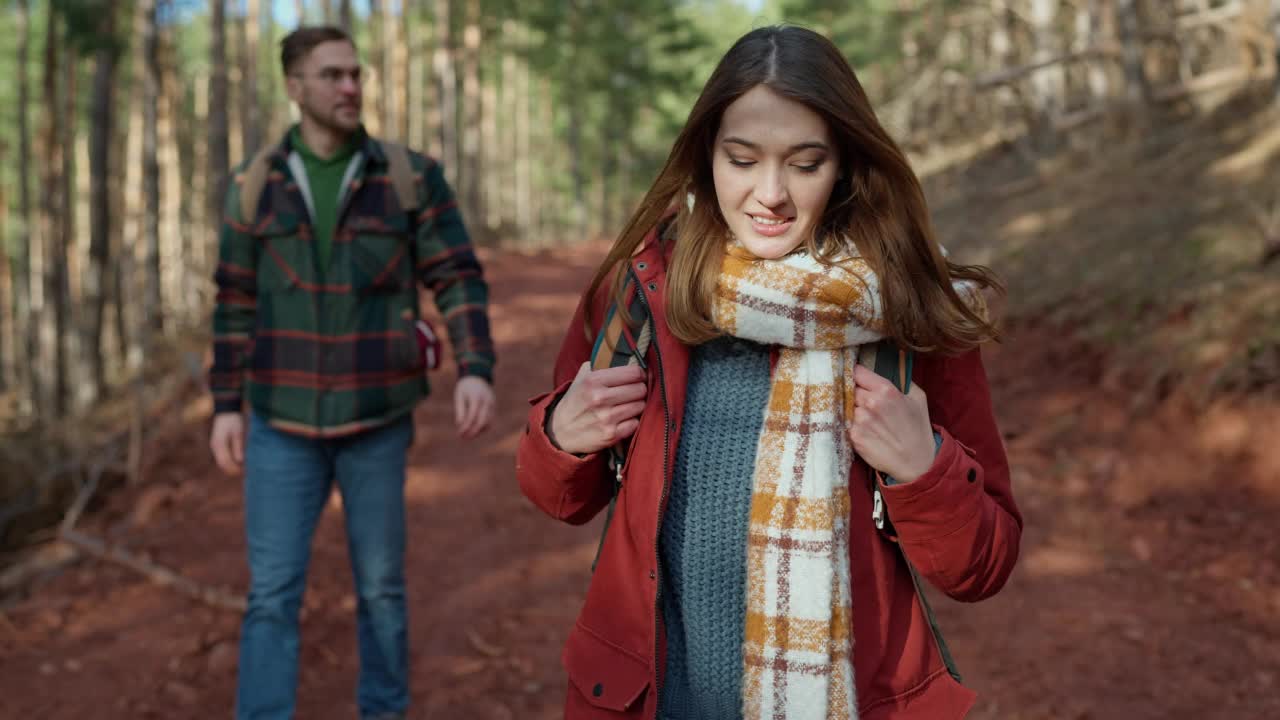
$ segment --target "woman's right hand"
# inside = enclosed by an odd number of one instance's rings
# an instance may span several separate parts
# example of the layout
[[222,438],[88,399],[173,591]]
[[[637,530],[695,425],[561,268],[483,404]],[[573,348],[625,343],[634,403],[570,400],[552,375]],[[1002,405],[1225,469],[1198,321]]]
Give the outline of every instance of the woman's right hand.
[[644,371],[637,366],[631,365],[595,370],[591,369],[590,363],[584,363],[568,389],[556,407],[548,426],[552,442],[567,453],[590,454],[600,451],[633,434],[639,426],[639,417],[645,406],[644,398],[647,392]]

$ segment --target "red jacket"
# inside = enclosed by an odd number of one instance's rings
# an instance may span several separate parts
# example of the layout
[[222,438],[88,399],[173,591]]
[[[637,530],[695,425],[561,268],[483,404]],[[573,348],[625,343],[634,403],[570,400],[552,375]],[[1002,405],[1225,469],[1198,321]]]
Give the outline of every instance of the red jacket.
[[[690,349],[672,336],[663,319],[666,254],[653,232],[631,262],[654,319],[655,344],[649,351],[649,395],[625,463],[623,485],[584,604],[561,657],[570,679],[564,717],[569,720],[655,719],[665,660],[665,642],[657,596],[660,581],[658,537],[683,417]],[[881,488],[898,540],[922,577],[957,601],[979,601],[1001,589],[1017,561],[1022,520],[1012,495],[1005,449],[994,418],[987,380],[978,350],[956,357],[918,355],[912,379],[927,392],[930,416],[943,440],[931,470],[912,483]],[[895,542],[874,527],[866,464],[858,462],[851,476],[850,560],[856,688],[860,720],[950,720],[964,717],[977,696],[948,675]],[[554,368],[555,390],[535,398],[517,453],[517,477],[524,494],[550,516],[572,524],[586,523],[608,505],[613,484],[603,452],[580,458],[554,448],[544,431],[545,413],[555,398],[564,393],[592,349],[583,331],[584,306],[579,304]],[[603,318],[608,292],[601,292],[592,318]]]

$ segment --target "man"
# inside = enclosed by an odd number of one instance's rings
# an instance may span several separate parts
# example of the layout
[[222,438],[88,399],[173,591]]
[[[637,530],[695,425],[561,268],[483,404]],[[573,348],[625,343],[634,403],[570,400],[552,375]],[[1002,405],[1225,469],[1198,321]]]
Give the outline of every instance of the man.
[[299,643],[298,615],[313,532],[334,480],[341,492],[356,590],[360,672],[357,699],[362,718],[402,718],[408,705],[408,654],[403,562],[405,543],[404,490],[406,455],[413,437],[412,410],[429,391],[418,319],[417,280],[431,289],[449,331],[460,375],[454,398],[459,436],[473,438],[491,422],[495,400],[490,386],[494,356],[487,315],[488,288],[440,166],[428,158],[367,136],[360,122],[362,75],[351,37],[334,27],[299,28],[283,40],[281,58],[289,95],[299,108],[300,120],[279,144],[238,167],[229,188],[220,238],[211,386],[216,406],[210,442],[217,464],[230,475],[244,474],[246,532],[251,584],[241,635],[237,715],[241,720],[290,717],[294,711]]

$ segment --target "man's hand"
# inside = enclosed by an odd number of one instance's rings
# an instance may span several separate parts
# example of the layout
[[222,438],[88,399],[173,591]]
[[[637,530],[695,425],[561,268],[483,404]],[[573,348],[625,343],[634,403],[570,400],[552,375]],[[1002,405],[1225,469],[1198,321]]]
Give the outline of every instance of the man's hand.
[[245,426],[242,414],[238,412],[228,412],[215,415],[210,436],[210,449],[219,468],[229,476],[241,475],[244,458]]
[[469,376],[459,379],[455,389],[455,418],[460,438],[469,439],[475,437],[488,428],[494,414],[496,399],[492,388],[486,380],[475,376]]
[[925,392],[915,384],[905,396],[888,380],[860,365],[853,370],[856,389],[853,419],[848,424],[848,434],[855,451],[872,467],[903,483],[914,481],[930,469],[934,460],[936,449]]

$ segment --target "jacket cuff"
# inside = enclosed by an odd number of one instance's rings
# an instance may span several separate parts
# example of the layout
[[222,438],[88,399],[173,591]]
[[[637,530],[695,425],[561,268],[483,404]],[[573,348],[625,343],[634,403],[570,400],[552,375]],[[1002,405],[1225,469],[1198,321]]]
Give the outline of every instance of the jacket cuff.
[[475,362],[469,362],[464,364],[459,365],[459,378],[468,377],[478,377],[493,385],[493,366],[487,363]]
[[934,431],[943,439],[929,471],[911,483],[886,485],[880,482],[881,491],[891,520],[899,537],[905,542],[921,542],[945,537],[961,529],[981,511],[984,492],[982,468],[977,462],[972,451],[959,442],[944,429],[934,425]]
[[573,381],[567,381],[553,391],[535,396],[529,400],[532,408],[526,429],[526,433],[535,444],[544,451],[537,455],[548,463],[554,472],[565,474],[573,473],[588,465],[592,464],[601,458],[601,452],[580,455],[562,450],[552,439],[546,429],[554,410]]
[[240,413],[243,409],[243,402],[240,394],[236,393],[234,396],[217,394],[214,395],[214,414],[235,413]]
[[[935,448],[935,460],[942,444],[942,437],[940,433],[935,430],[933,433]],[[903,483],[889,475],[882,475],[883,483],[885,486],[889,486]]]

